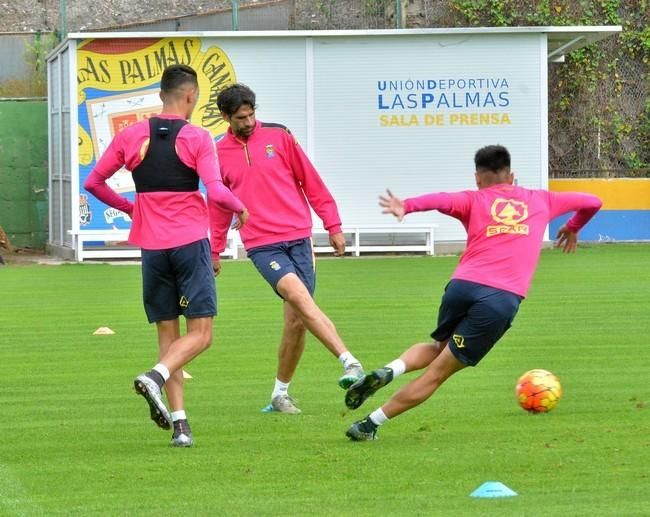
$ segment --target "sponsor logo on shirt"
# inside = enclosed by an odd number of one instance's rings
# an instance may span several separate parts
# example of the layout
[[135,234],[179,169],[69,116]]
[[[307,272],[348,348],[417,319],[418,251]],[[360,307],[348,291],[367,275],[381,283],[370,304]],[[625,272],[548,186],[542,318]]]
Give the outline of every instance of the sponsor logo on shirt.
[[489,237],[501,234],[511,234],[528,235],[529,231],[529,226],[521,223],[528,218],[528,206],[524,202],[512,199],[497,198],[493,203],[491,209],[491,215],[493,219],[497,224],[487,226],[486,236]]
[[269,144],[265,146],[265,151],[267,159],[271,159],[275,157],[275,150],[272,144]]

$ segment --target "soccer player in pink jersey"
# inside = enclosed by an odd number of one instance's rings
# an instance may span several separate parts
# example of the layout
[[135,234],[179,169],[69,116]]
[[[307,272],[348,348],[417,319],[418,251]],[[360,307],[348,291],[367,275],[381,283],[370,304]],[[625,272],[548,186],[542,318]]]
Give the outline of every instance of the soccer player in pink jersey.
[[[207,190],[208,205],[220,206],[237,214],[236,228],[241,228],[249,215],[241,201],[222,183],[214,143],[209,132],[188,122],[198,99],[197,73],[187,65],[171,65],[164,70],[160,84],[163,107],[161,114],[128,127],[116,135],[84,183],[84,188],[106,204],[129,214],[133,220],[128,242],[142,248],[143,301],[149,323],[156,323],[159,343],[159,361],[151,370],[138,376],[134,382],[136,392],[145,398],[150,408],[150,417],[160,428],[169,429],[173,426],[171,446],[186,447],[193,445],[193,438],[184,408],[183,366],[210,346],[212,339],[212,321],[217,312],[216,292],[208,234],[208,208],[199,188],[199,179]],[[136,190],[134,203],[116,193],[106,184],[106,180],[124,166],[132,172]],[[187,333],[181,337],[179,315],[186,319]],[[161,392],[164,385],[172,412],[164,405]]]
[[432,333],[433,342],[415,344],[386,366],[371,372],[348,389],[344,400],[349,409],[356,409],[370,396],[402,373],[424,369],[424,373],[396,392],[385,404],[351,426],[345,434],[354,441],[374,440],[380,425],[427,400],[450,376],[468,366],[476,366],[509,328],[528,289],[538,262],[546,227],[552,219],[568,212],[577,211],[558,232],[556,246],[570,254],[577,248],[578,231],[600,210],[601,202],[596,196],[580,193],[560,193],[522,188],[514,185],[509,152],[503,146],[486,146],[475,153],[475,178],[478,190],[452,193],[432,193],[402,201],[390,192],[379,198],[384,213],[394,214],[400,222],[407,213],[435,210],[460,220],[467,232],[467,246],[451,279],[447,285],[439,309],[437,327]]
[[[276,378],[270,404],[264,409],[292,414],[301,413],[288,393],[288,388],[305,347],[305,336],[307,328],[340,362],[345,370],[337,382],[345,389],[362,377],[364,372],[359,362],[346,347],[333,324],[313,300],[316,278],[311,238],[312,230],[311,207],[322,220],[336,255],[343,255],[346,246],[335,201],[314,167],[287,128],[279,124],[260,122],[255,119],[255,93],[245,85],[235,84],[223,90],[217,98],[217,106],[230,126],[226,135],[216,144],[224,183],[244,202],[251,212],[250,220],[240,234],[248,255],[260,273],[284,302],[284,327],[279,349]],[[213,206],[210,212],[212,229],[212,251],[215,268],[219,268],[219,254],[225,245],[224,224],[233,214]]]

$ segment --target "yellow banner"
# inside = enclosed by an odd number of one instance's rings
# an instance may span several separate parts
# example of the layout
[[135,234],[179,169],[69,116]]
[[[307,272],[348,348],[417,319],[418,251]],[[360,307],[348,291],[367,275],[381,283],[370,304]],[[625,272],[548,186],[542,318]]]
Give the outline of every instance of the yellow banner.
[[[173,64],[186,64],[196,70],[198,77],[200,96],[191,122],[208,130],[215,137],[225,132],[227,125],[223,120],[216,106],[216,97],[222,89],[236,81],[234,67],[225,52],[217,46],[213,46],[200,38],[190,37],[152,38],[137,39],[104,39],[86,40],[80,43],[77,53],[77,70],[78,102],[80,106],[87,101],[87,89],[99,90],[100,96],[95,91],[92,96],[104,98],[135,90],[144,90],[158,84],[165,68]],[[80,147],[84,143],[80,136]]]
[[650,210],[650,179],[644,178],[622,178],[600,179],[590,178],[592,179],[549,179],[549,190],[559,192],[585,192],[599,196],[603,202],[603,210]]

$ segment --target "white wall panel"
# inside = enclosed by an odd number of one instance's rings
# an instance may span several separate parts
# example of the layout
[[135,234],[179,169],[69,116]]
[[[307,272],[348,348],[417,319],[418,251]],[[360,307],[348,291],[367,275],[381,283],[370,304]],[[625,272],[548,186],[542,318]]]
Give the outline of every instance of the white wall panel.
[[[422,35],[373,38],[317,38],[314,43],[315,84],[315,161],[339,203],[345,225],[389,223],[377,206],[377,196],[388,187],[397,195],[405,197],[433,191],[451,191],[474,188],[473,154],[481,146],[499,143],[509,148],[520,185],[539,188],[546,173],[540,160],[541,116],[545,91],[540,84],[541,53],[539,49],[545,35],[524,34],[520,35],[464,35],[460,36]],[[466,234],[456,220],[434,213],[409,215],[405,224],[433,222],[440,225],[436,238],[444,240],[463,240]],[[510,123],[496,125],[470,124],[479,121],[481,114],[491,114],[499,120],[506,116]],[[403,118],[405,125],[382,126],[381,116]],[[440,117],[443,125],[426,125],[435,115]],[[447,100],[438,105],[443,93]],[[489,101],[490,93],[496,106]],[[480,107],[473,105],[478,100]]]

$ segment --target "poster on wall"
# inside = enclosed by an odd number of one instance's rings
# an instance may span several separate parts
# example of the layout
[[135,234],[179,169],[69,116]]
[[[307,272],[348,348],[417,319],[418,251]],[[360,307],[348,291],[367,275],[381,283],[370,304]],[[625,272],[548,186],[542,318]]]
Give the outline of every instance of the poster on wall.
[[[197,70],[200,95],[191,122],[209,131],[216,140],[225,133],[227,126],[216,107],[216,97],[221,90],[236,81],[235,69],[228,55],[209,40],[193,37],[175,38],[109,39],[90,39],[79,43],[77,53],[77,99],[79,144],[79,229],[94,230],[129,229],[131,221],[126,213],[106,206],[87,193],[81,186],[115,135],[130,125],[160,113],[162,105],[159,95],[160,80],[164,69],[171,64],[186,64]],[[112,189],[133,201],[135,193],[131,172],[121,169],[106,182]]]

